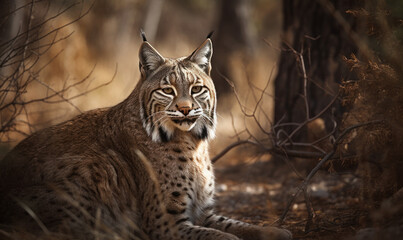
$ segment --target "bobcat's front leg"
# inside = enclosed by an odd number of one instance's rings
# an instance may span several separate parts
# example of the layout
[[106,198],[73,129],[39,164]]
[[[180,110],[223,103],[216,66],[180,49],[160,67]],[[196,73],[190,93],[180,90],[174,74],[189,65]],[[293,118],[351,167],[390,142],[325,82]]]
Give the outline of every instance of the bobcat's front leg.
[[262,227],[253,225],[236,220],[214,214],[212,211],[206,214],[204,219],[202,220],[201,225],[210,228],[216,229],[236,235],[236,236],[245,240],[287,240],[292,239],[292,234],[287,230],[274,227]]

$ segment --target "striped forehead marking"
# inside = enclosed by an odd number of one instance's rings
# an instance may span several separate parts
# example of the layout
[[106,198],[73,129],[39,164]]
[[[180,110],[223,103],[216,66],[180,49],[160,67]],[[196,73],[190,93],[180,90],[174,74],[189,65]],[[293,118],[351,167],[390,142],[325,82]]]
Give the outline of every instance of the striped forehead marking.
[[160,84],[163,85],[177,85],[175,86],[182,85],[204,85],[204,80],[195,73],[187,68],[180,65],[174,65],[170,70],[168,74],[162,79]]
[[180,73],[181,79],[183,83],[187,83],[191,85],[194,84],[203,84],[203,80],[192,71],[185,67],[178,67],[178,71],[180,71]]
[[174,72],[171,72],[168,77],[170,84],[176,84],[177,76]]

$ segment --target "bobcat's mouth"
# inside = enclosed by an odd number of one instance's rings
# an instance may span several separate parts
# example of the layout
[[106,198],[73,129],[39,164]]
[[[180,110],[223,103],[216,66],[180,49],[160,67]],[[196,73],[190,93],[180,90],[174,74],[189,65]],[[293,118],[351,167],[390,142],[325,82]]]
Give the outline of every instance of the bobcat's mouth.
[[194,118],[182,118],[180,119],[172,119],[173,122],[177,124],[182,125],[183,123],[192,124],[198,119]]
[[184,117],[186,118],[171,118],[171,120],[175,123],[176,127],[183,131],[190,131],[195,125],[197,118],[188,118]]

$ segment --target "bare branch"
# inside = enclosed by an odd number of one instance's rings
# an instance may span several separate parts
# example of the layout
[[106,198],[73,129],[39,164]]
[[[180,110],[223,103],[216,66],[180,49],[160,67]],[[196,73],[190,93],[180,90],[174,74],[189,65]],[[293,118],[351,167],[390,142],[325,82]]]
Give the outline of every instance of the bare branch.
[[[11,15],[18,11],[22,11],[27,14],[26,21],[23,22],[24,25],[18,29],[17,33],[0,43],[0,142],[10,142],[10,137],[15,133],[26,135],[24,131],[33,132],[35,128],[32,122],[32,118],[29,105],[36,104],[45,104],[66,103],[79,112],[82,112],[71,100],[77,98],[106,85],[113,81],[117,72],[117,66],[111,80],[105,83],[95,86],[90,89],[81,92],[71,97],[67,95],[68,91],[85,83],[91,81],[90,77],[94,70],[95,66],[85,78],[70,84],[66,80],[60,90],[40,78],[40,73],[50,65],[64,50],[59,51],[46,62],[42,61],[42,56],[46,53],[56,44],[72,36],[73,31],[64,36],[60,36],[61,30],[77,22],[87,14],[93,6],[95,2],[88,7],[84,7],[85,3],[81,1],[77,1],[70,3],[66,6],[61,6],[57,11],[50,11],[50,1],[42,1],[48,3],[43,16],[33,16],[35,7],[39,1],[30,0],[30,2],[10,11],[0,18],[0,22],[5,25]],[[66,23],[57,25],[52,21],[55,21],[75,8],[81,6],[78,16],[71,19]],[[44,88],[45,92],[43,96],[33,98],[26,94],[31,90],[34,83],[38,83]],[[20,130],[24,128],[29,130]],[[36,19],[35,22],[31,19]]]
[[214,157],[211,160],[212,163],[214,163],[232,149],[241,145],[246,144],[251,144],[256,145],[256,143],[252,141],[248,140],[242,140],[244,141],[239,141],[232,144],[228,146],[218,154]]
[[344,130],[337,138],[333,146],[334,146],[333,150],[326,154],[323,158],[311,171],[303,182],[298,188],[297,190],[292,196],[288,202],[286,207],[284,211],[279,220],[279,223],[282,224],[285,218],[288,213],[290,208],[295,201],[296,197],[300,194],[301,191],[306,191],[306,189],[308,185],[311,180],[322,166],[325,163],[334,155],[339,144],[347,134],[351,131],[355,129],[373,124],[378,124],[382,122],[381,120],[374,120],[376,121],[371,121],[369,122],[356,124],[349,127]]

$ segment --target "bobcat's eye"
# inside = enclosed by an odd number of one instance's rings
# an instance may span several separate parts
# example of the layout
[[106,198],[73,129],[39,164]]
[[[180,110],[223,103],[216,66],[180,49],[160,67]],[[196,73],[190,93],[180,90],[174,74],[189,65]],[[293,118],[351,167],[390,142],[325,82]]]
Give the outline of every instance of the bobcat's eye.
[[169,87],[165,87],[167,88],[163,88],[162,91],[167,94],[171,94],[170,95],[174,94],[174,92],[173,88]]
[[191,90],[192,93],[198,93],[202,90],[202,86],[193,86]]

